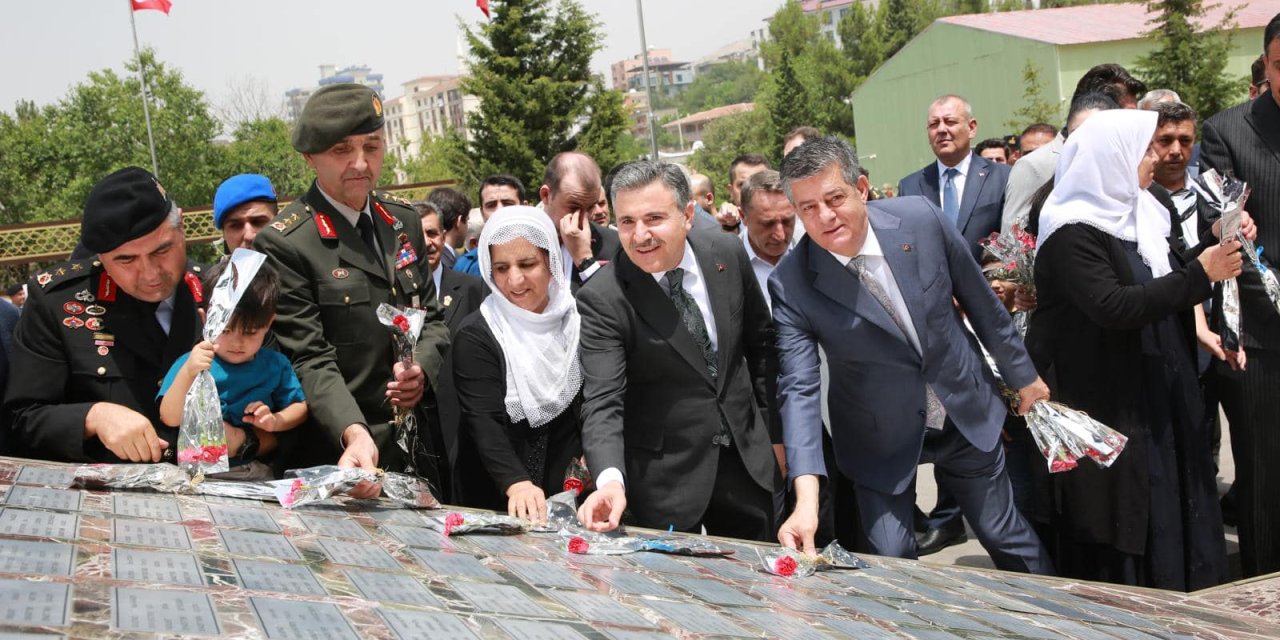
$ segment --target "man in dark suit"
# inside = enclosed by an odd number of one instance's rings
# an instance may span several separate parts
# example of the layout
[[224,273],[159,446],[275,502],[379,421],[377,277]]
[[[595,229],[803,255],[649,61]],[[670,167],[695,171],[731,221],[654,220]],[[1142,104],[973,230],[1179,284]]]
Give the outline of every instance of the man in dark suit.
[[[1274,463],[1280,456],[1280,395],[1275,392],[1280,386],[1280,316],[1265,294],[1259,274],[1248,262],[1238,280],[1241,292],[1242,340],[1249,361],[1234,391],[1242,403],[1243,420],[1231,423],[1232,448],[1235,455],[1238,521],[1242,568],[1246,577],[1280,570],[1280,509],[1276,508],[1276,495],[1280,493],[1280,466]],[[1275,16],[1264,29],[1263,50],[1266,77],[1271,89],[1250,101],[1214,115],[1202,127],[1201,166],[1248,181],[1252,191],[1245,208],[1256,222],[1259,246],[1268,265],[1280,265],[1280,15]]]
[[[1006,382],[1021,393],[1020,414],[1048,395],[1013,327],[1012,320],[989,287],[966,242],[947,218],[923,197],[900,197],[867,204],[868,181],[860,176],[852,147],[835,137],[807,142],[788,156],[782,167],[783,184],[810,232],[769,277],[780,360],[779,392],[789,473],[797,495],[796,509],[778,533],[781,544],[811,551],[817,522],[820,479],[827,475],[822,453],[818,348],[825,350],[831,373],[829,412],[837,464],[854,481],[864,529],[876,554],[915,558],[917,544],[912,532],[913,486],[918,462],[935,462],[939,480],[957,499],[998,568],[1051,574],[1053,566],[1038,538],[1015,507],[999,437],[1006,412],[974,334],[992,354]],[[965,326],[961,310],[973,326],[973,335]]]
[[578,512],[585,526],[600,531],[615,529],[628,505],[638,526],[697,532],[704,526],[709,534],[769,541],[776,530],[775,490],[780,479],[781,450],[776,407],[776,349],[767,306],[738,238],[718,232],[689,232],[694,214],[691,191],[683,172],[674,165],[644,161],[623,166],[614,177],[611,188],[624,251],[580,290],[582,368],[584,373],[583,445],[589,467],[596,473],[597,488]]
[[588,221],[597,213],[607,207],[599,167],[591,157],[579,152],[564,152],[556,155],[547,165],[539,195],[543,209],[560,231],[562,253],[573,293],[602,266],[612,260],[619,248],[618,232]]
[[430,278],[435,286],[437,301],[443,309],[443,319],[452,337],[466,316],[478,309],[488,291],[481,278],[449,268],[444,263],[446,234],[443,228],[442,216],[435,204],[428,201],[417,203],[413,206],[419,213],[423,229],[426,255],[419,263],[424,278]]
[[440,214],[441,222],[445,236],[442,246],[441,262],[445,269],[453,269],[458,258],[456,247],[463,247],[468,231],[468,218],[472,208],[470,199],[461,191],[447,187],[434,188],[425,201],[433,205]]

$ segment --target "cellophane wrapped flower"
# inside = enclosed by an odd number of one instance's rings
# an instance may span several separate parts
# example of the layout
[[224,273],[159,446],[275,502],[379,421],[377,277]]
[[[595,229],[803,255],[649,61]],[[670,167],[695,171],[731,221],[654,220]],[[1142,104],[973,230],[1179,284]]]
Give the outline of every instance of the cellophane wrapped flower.
[[381,476],[382,492],[385,497],[407,508],[422,509],[435,509],[441,507],[427,481],[419,477],[397,472],[384,472]]
[[[1245,247],[1245,254],[1251,258],[1254,253],[1252,243],[1243,236],[1241,230],[1244,207],[1250,194],[1248,184],[1232,176],[1219,174],[1216,170],[1211,169],[1197,176],[1195,183],[1198,192],[1219,214],[1219,237],[1222,244],[1237,238]],[[1242,318],[1240,311],[1240,295],[1236,277],[1223,281],[1222,311],[1223,323],[1219,328],[1223,348],[1229,351],[1239,351],[1241,347]]]
[[[414,349],[426,318],[424,310],[410,308],[400,309],[386,303],[381,303],[376,311],[379,321],[390,331],[395,359],[407,367],[414,364]],[[418,426],[413,409],[396,406],[394,410],[393,422],[395,426],[397,444],[405,454],[405,472],[411,474],[415,472],[414,460],[418,445]]]
[[431,523],[432,528],[439,530],[446,536],[470,534],[475,533],[505,535],[516,535],[530,531],[533,527],[533,523],[527,520],[504,514],[490,513],[451,512]]
[[832,542],[818,553],[811,555],[783,547],[772,549],[767,553],[759,552],[764,570],[771,574],[786,577],[807,577],[818,571],[824,571],[842,569],[859,569],[868,568],[868,564],[843,548],[836,542]]
[[591,474],[582,457],[578,457],[571,460],[566,470],[563,486],[563,490],[573,492],[575,496],[581,495],[592,482]]
[[1081,412],[1055,402],[1041,400],[1034,404],[1026,416],[1027,426],[1046,457],[1050,473],[1065,471],[1075,468],[1081,458],[1088,457],[1103,468],[1111,466],[1127,444],[1127,437]]
[[577,554],[579,555],[588,554],[590,549],[590,544],[586,539],[580,536],[574,536],[567,542],[567,551],[572,554]]
[[733,550],[720,547],[709,541],[692,537],[672,536],[651,536],[629,535],[615,531],[606,533],[592,532],[575,526],[561,528],[560,535],[567,539],[567,549],[570,553],[584,555],[621,555],[642,552],[651,552],[678,555],[706,557],[728,556],[734,554]]
[[[986,239],[978,242],[984,249],[999,261],[999,265],[988,274],[990,278],[1011,282],[1033,295],[1035,291],[1034,275],[1035,237],[1024,230],[1019,224],[1014,224],[1008,232],[993,232]],[[1017,311],[1013,313],[1014,326],[1020,336],[1025,337],[1029,324],[1029,313],[1024,311]]]
[[77,467],[74,482],[75,486],[92,489],[148,489],[165,493],[190,492],[190,477],[180,468],[172,464],[161,463],[157,464],[90,464]]

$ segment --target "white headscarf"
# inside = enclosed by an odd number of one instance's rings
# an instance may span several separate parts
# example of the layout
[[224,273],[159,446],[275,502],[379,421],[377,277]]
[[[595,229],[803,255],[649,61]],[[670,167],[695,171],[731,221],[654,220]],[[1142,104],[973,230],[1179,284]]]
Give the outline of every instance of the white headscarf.
[[1158,116],[1152,111],[1117,109],[1098,112],[1090,117],[1076,130],[1071,133],[1060,155],[1055,174],[1055,185],[1041,212],[1037,245],[1042,246],[1053,233],[1069,223],[1084,223],[1099,229],[1116,238],[1137,243],[1140,258],[1151,268],[1154,278],[1170,273],[1168,236],[1170,231],[1169,212],[1145,189],[1140,188],[1137,169],[1149,146],[1156,129]]
[[[527,419],[531,427],[541,427],[558,416],[571,405],[582,385],[579,356],[580,317],[564,273],[558,234],[548,215],[539,209],[527,206],[512,206],[500,209],[486,222],[480,236],[477,253],[481,275],[493,293],[480,305],[480,311],[503,351],[506,370],[506,410],[513,423]],[[551,281],[548,288],[549,302],[543,313],[535,313],[521,308],[509,301],[494,284],[490,247],[507,243],[518,238],[523,238],[548,253]]]

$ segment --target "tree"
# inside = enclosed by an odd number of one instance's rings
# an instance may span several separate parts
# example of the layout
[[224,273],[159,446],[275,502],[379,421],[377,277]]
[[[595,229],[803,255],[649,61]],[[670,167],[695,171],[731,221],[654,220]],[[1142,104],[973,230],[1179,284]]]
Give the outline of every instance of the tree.
[[1032,124],[1043,123],[1056,124],[1062,119],[1061,106],[1050,101],[1044,96],[1044,85],[1040,77],[1040,69],[1029,60],[1025,64],[1022,72],[1024,88],[1022,105],[1014,111],[1012,118],[1004,123],[1005,128],[1014,131],[1021,131]]
[[770,148],[774,143],[770,133],[767,112],[758,107],[754,110],[725,117],[710,124],[703,134],[703,146],[689,159],[691,168],[710,177],[713,183],[721,186],[715,191],[723,198],[727,197],[728,171],[733,159],[742,153],[757,153]]
[[242,122],[233,133],[233,140],[226,148],[226,167],[223,174],[229,176],[244,173],[256,173],[264,175],[270,179],[280,197],[300,196],[309,189],[313,175],[302,156],[291,145],[291,126],[279,117],[265,119]]
[[624,96],[620,91],[607,89],[601,80],[595,79],[592,90],[587,100],[586,123],[576,137],[576,148],[593,157],[604,172],[619,164],[636,159],[644,152],[629,133],[631,122],[624,104]]
[[[574,0],[560,0],[552,13],[550,0],[490,0],[491,19],[474,30],[460,21],[470,47],[469,74],[462,82],[463,91],[480,99],[480,106],[468,119],[473,138],[454,168],[464,183],[476,183],[484,175],[501,172],[513,174],[529,185],[540,184],[545,164],[555,153],[573,149],[573,127],[588,111],[592,78],[590,63],[592,55],[601,48],[601,23]],[[583,128],[592,129],[590,121]]]
[[812,104],[812,99],[806,86],[801,82],[792,65],[792,56],[788,51],[783,51],[778,65],[771,73],[771,90],[764,102],[767,106],[772,132],[772,144],[767,146],[775,157],[781,157],[782,137],[798,126],[812,126],[817,124]]
[[1197,110],[1202,120],[1235,103],[1242,92],[1235,79],[1224,72],[1231,46],[1235,12],[1231,9],[1217,25],[1198,31],[1196,23],[1204,21],[1206,10],[1201,0],[1154,0],[1147,3],[1148,12],[1157,15],[1148,23],[1154,27],[1147,35],[1154,39],[1157,48],[1136,62],[1136,73],[1145,78],[1149,87],[1175,90],[1185,102]]
[[861,2],[854,2],[836,27],[841,41],[841,49],[848,62],[850,73],[860,79],[866,79],[886,58],[883,36],[880,32],[881,24],[876,13]]
[[684,114],[690,114],[722,106],[750,102],[755,98],[765,78],[765,74],[760,70],[754,62],[740,61],[733,61],[710,66],[698,74],[692,83],[681,93],[675,97],[674,104],[678,111]]
[[274,93],[263,78],[247,75],[228,82],[222,99],[212,106],[212,110],[226,128],[233,130],[246,123],[285,117],[284,101],[280,97],[278,93]]
[[891,58],[916,35],[933,22],[935,18],[944,14],[936,0],[885,0],[879,4],[878,17],[881,24],[880,32],[883,38],[884,61]]

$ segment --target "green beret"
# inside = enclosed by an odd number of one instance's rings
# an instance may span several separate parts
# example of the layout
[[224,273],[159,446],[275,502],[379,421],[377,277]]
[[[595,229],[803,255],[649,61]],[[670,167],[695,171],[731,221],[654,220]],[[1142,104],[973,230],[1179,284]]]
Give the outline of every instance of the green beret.
[[377,93],[368,87],[358,84],[336,84],[323,87],[309,98],[293,130],[292,145],[300,153],[319,153],[324,152],[347,136],[371,133],[382,128],[384,123],[382,102]]

